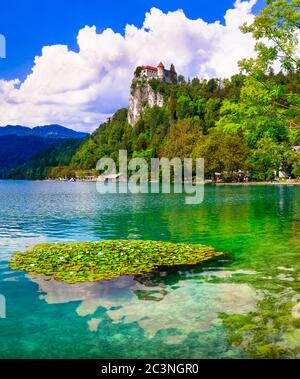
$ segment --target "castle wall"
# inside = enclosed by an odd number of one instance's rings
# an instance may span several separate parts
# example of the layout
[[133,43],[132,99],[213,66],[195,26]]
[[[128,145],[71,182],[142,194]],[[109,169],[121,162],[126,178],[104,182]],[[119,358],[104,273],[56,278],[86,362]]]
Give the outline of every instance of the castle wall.
[[157,70],[143,69],[141,73],[141,77],[152,78],[156,78],[157,76]]

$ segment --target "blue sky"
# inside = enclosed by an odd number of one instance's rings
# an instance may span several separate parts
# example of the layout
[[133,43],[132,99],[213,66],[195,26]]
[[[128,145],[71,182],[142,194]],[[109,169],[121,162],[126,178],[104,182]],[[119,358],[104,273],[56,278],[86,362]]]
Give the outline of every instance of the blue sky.
[[[219,19],[222,23],[226,10],[232,6],[234,0],[129,0],[123,1],[79,0],[1,0],[0,11],[0,33],[5,36],[7,43],[7,59],[0,59],[0,78],[5,79],[19,78],[23,80],[30,71],[33,64],[34,56],[40,55],[43,45],[64,44],[77,51],[76,37],[79,29],[87,25],[97,27],[97,33],[109,27],[118,32],[123,33],[126,24],[134,24],[140,28],[144,20],[145,13],[155,6],[165,12],[183,9],[187,17],[191,19],[202,18],[209,23]],[[258,11],[262,5],[262,0],[254,7],[254,12]]]

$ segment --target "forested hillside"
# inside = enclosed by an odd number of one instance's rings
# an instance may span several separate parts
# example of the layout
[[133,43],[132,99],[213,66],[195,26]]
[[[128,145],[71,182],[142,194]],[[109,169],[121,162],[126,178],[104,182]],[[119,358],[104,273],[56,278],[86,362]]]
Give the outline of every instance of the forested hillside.
[[261,92],[253,88],[249,78],[242,75],[236,75],[227,80],[214,79],[201,81],[197,79],[187,82],[181,76],[179,84],[169,85],[152,79],[151,87],[164,94],[166,106],[150,108],[145,111],[137,125],[133,128],[127,124],[127,110],[123,109],[119,111],[86,140],[77,151],[72,160],[72,167],[83,170],[95,168],[97,160],[104,156],[109,156],[117,160],[119,149],[127,149],[129,156],[149,158],[154,157],[201,157],[205,158],[207,176],[212,176],[216,172],[220,172],[228,179],[232,179],[238,170],[249,170],[252,179],[260,180],[274,177],[274,171],[282,170],[292,175],[300,175],[300,166],[299,155],[295,152],[294,147],[300,145],[299,112],[281,108],[264,96],[264,86],[272,82],[280,92],[275,98],[288,108],[287,97],[300,93],[300,71],[291,71],[287,74],[280,73],[276,75],[272,71],[262,79]]
[[42,150],[32,155],[28,162],[24,164],[15,166],[4,176],[8,179],[21,179],[36,180],[45,179],[51,177],[57,177],[61,176],[70,178],[76,176],[70,165],[71,159],[82,142],[77,139],[68,139],[61,143]]
[[[211,177],[216,172],[223,173],[224,179],[233,180],[236,171],[243,170],[248,172],[252,180],[273,179],[275,171],[282,170],[293,176],[300,176],[300,158],[294,147],[300,145],[299,112],[288,108],[287,98],[300,93],[300,72],[295,69],[285,74],[281,72],[275,75],[271,70],[264,78],[260,88],[254,88],[249,76],[237,75],[225,80],[214,79],[202,81],[196,78],[187,82],[181,76],[178,84],[169,85],[155,80],[150,82],[153,89],[163,94],[165,99],[165,106],[145,109],[141,119],[134,128],[127,123],[127,109],[118,110],[113,117],[103,124],[90,136],[82,142],[67,142],[36,154],[27,165],[18,167],[9,173],[10,178],[43,179],[48,177],[73,176],[75,172],[83,172],[94,169],[99,158],[109,156],[117,160],[119,149],[127,149],[129,156],[149,159],[153,157],[201,157],[205,158],[206,176]],[[271,83],[279,90],[274,103],[265,97],[264,86]],[[286,108],[277,105],[276,102],[281,102]],[[50,169],[56,167],[55,171]]]
[[45,179],[48,175],[49,167],[63,164],[69,165],[71,156],[79,146],[81,140],[88,136],[88,133],[78,132],[59,125],[52,125],[40,126],[32,128],[21,126],[9,126],[0,127],[0,178],[31,179]]

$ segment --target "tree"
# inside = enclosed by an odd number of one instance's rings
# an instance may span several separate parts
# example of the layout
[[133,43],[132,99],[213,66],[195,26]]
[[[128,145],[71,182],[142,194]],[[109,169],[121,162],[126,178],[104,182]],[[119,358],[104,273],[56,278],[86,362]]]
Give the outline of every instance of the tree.
[[219,99],[210,98],[206,103],[204,109],[204,115],[206,130],[215,126],[215,124],[218,119],[219,115],[219,111],[221,104],[221,100]]
[[266,74],[272,70],[272,66],[278,62],[280,63],[282,68],[285,72],[289,72],[293,70],[299,70],[300,66],[299,52],[297,49],[299,45],[300,19],[300,5],[299,0],[266,0],[267,5],[255,19],[252,25],[245,25],[241,28],[244,33],[251,33],[257,41],[255,48],[257,55],[256,59],[246,59],[240,62],[240,67],[254,79],[263,84],[266,89],[274,94],[273,102],[280,108],[290,111],[290,117],[295,116],[299,119],[300,105],[300,97],[299,93],[292,93],[287,92],[283,95],[282,99],[278,99],[278,95],[281,91],[272,78],[271,74],[266,81]]
[[293,163],[293,165],[292,174],[296,177],[300,177],[300,156],[298,155],[295,159]]
[[187,119],[183,120],[180,120],[171,126],[169,133],[166,139],[166,143],[164,147],[160,152],[160,156],[171,158],[178,157],[182,159],[190,157],[194,148],[201,137],[201,127],[200,123],[191,119]]
[[[241,30],[246,33],[252,33],[253,37],[258,41],[255,48],[258,54],[257,60],[243,60],[244,68],[251,72],[256,69],[266,72],[276,60],[279,60],[283,69],[289,71],[292,69],[298,69],[300,61],[296,51],[298,47],[300,26],[300,5],[299,0],[266,0],[266,6],[255,19],[252,25],[244,25]],[[265,43],[267,39],[271,45]]]
[[257,148],[253,152],[250,161],[251,173],[254,178],[259,180],[272,179],[279,174],[279,170],[285,170],[283,158],[286,152],[285,145],[277,143],[271,138],[267,136],[265,136],[259,140],[257,144]]
[[291,172],[294,177],[300,177],[300,151],[296,151],[292,154],[291,154],[288,161],[291,166]]
[[174,64],[171,64],[170,69],[170,75],[171,81],[174,85],[177,81],[177,76]]
[[208,135],[202,137],[199,141],[192,154],[194,159],[199,158],[204,158],[205,164],[205,174],[213,178],[216,172],[221,173],[225,179],[230,180],[234,178],[237,171],[247,169],[247,160],[249,153],[249,151],[242,135],[231,135],[225,132],[221,129],[215,128],[210,130]]
[[139,78],[143,69],[141,66],[137,66],[139,67],[136,67],[134,74],[135,78]]
[[178,78],[178,83],[181,84],[186,84],[186,81],[183,75],[179,75]]
[[[243,131],[248,145],[252,150],[252,170],[257,179],[274,176],[274,171],[278,171],[280,167],[286,165],[287,157],[293,152],[293,142],[295,133],[290,130],[291,124],[295,128],[299,127],[300,113],[300,98],[298,85],[291,85],[291,77],[299,78],[299,58],[297,50],[300,20],[300,9],[299,0],[267,0],[267,5],[255,19],[252,25],[243,25],[242,30],[246,33],[251,33],[257,41],[255,48],[257,54],[256,58],[246,59],[240,62],[241,70],[247,74],[238,99],[234,101],[228,99],[224,101],[220,111],[221,117],[216,125],[226,132],[235,134]],[[272,67],[280,62],[283,71],[276,74]]]
[[274,87],[272,91],[266,89],[263,83],[257,81],[250,76],[245,79],[245,83],[241,91],[239,102],[233,102],[229,100],[225,100],[220,111],[221,117],[217,125],[229,133],[237,133],[242,130],[250,147],[254,148],[258,140],[265,135],[271,138],[275,141],[279,141],[286,140],[288,135],[289,113],[283,108],[279,107],[274,101],[275,98],[280,97],[283,89],[279,86]]
[[179,97],[177,101],[177,117],[180,119],[188,118],[191,113],[193,113],[193,103],[189,96],[185,96],[183,95]]

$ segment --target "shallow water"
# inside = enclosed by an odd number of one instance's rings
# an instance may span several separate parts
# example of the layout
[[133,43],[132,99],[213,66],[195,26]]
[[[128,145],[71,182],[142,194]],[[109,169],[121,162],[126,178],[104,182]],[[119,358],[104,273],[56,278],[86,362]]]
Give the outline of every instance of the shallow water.
[[[0,293],[6,298],[6,319],[0,319],[0,358],[191,358],[300,357],[300,271],[300,188],[283,186],[227,187],[205,186],[205,201],[200,205],[186,205],[184,194],[98,195],[94,183],[0,182]],[[225,257],[198,266],[174,268],[136,277],[124,277],[107,282],[70,285],[57,282],[46,282],[41,278],[10,270],[6,264],[13,251],[24,251],[26,246],[47,241],[79,241],[100,239],[145,239],[208,244],[228,253]]]

